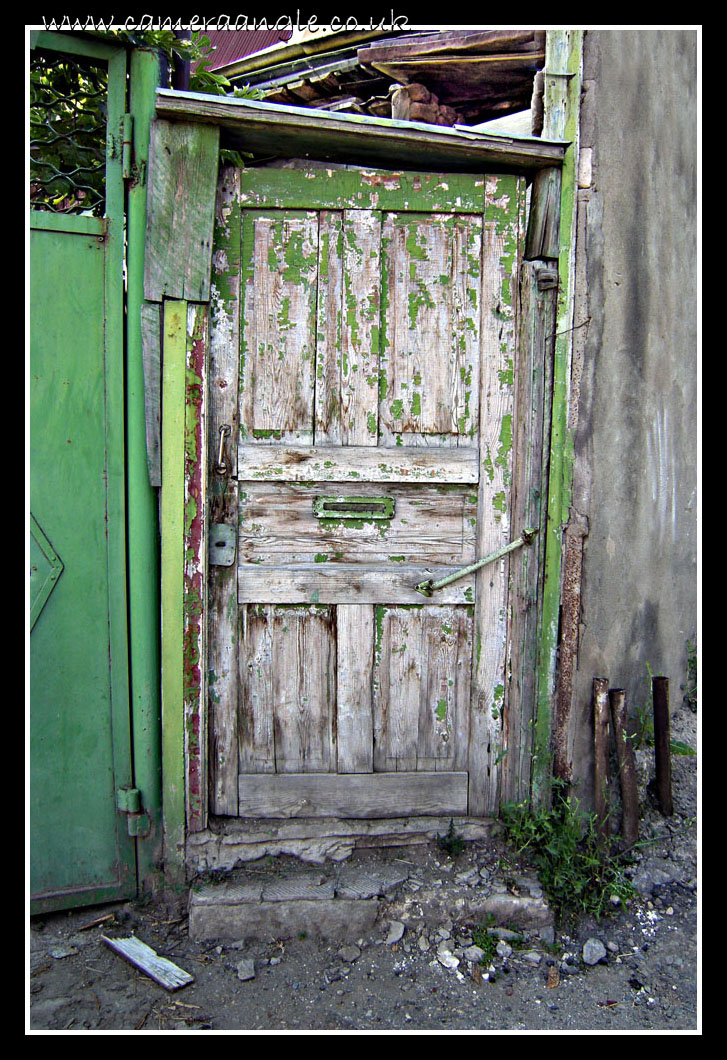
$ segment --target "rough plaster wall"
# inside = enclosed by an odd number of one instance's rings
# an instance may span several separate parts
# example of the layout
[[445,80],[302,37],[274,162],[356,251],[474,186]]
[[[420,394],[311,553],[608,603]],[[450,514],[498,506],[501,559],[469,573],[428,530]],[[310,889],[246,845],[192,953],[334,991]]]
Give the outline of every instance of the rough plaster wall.
[[[588,518],[588,534],[583,540],[581,618],[570,735],[575,777],[589,777],[592,766],[591,682],[594,676],[608,677],[612,686],[625,688],[632,708],[645,703],[650,689],[646,665],[671,678],[672,709],[680,702],[686,673],[686,641],[695,639],[697,619],[697,486],[696,85],[696,33],[687,31],[592,31],[585,35],[575,325],[591,317],[589,326],[574,331],[572,427],[575,431],[574,510]],[[591,798],[589,781],[583,781],[583,797]]]

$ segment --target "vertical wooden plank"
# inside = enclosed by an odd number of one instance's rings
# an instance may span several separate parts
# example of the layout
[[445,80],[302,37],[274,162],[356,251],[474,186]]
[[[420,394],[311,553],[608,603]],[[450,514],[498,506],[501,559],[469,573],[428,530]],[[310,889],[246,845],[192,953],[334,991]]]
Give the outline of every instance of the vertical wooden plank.
[[184,661],[183,654],[184,632],[184,562],[185,378],[187,306],[185,302],[169,301],[164,306],[163,335],[163,403],[164,411],[162,441],[161,547],[162,713],[162,750],[164,845],[165,863],[173,874],[182,870],[185,834],[185,777],[184,754]]
[[505,737],[506,756],[503,762],[502,801],[519,801],[529,797],[533,733],[537,696],[537,657],[540,605],[542,597],[542,553],[544,546],[545,499],[547,495],[547,439],[550,428],[553,332],[555,325],[555,287],[540,289],[539,276],[542,266],[538,263],[524,262],[521,271],[518,370],[515,376],[515,420],[517,424],[513,489],[513,526],[536,528],[540,529],[530,546],[513,554],[510,559],[510,606],[509,665],[510,679]]
[[161,487],[161,305],[145,303],[140,306],[142,357],[143,367],[147,465],[150,485],[154,487]]
[[372,605],[341,605],[336,608],[337,630],[337,738],[338,749],[337,770],[341,773],[364,773],[373,771],[373,708],[374,610]]
[[342,441],[341,426],[341,358],[343,291],[343,216],[341,212],[324,210],[319,214],[318,305],[315,387],[315,440],[317,445],[340,445]]
[[207,785],[208,781],[206,712],[207,688],[207,610],[205,606],[205,594],[207,582],[207,474],[208,466],[207,443],[207,413],[208,311],[205,305],[188,306],[185,414],[184,658],[184,693],[187,813],[188,832],[201,831],[207,824]]
[[[220,427],[230,425],[231,431],[224,456],[229,470],[225,476],[211,471],[210,494],[210,523],[236,525],[238,520],[237,441],[239,434],[238,390],[240,353],[240,303],[241,223],[239,199],[240,170],[227,166],[221,173],[218,187],[210,301],[209,434],[210,463],[217,460]],[[216,814],[236,815],[238,805],[238,666],[239,632],[237,613],[237,563],[229,567],[213,566],[209,568],[208,609],[210,628],[214,632],[209,641],[208,664],[208,720],[210,736],[210,808]]]
[[[480,481],[477,524],[477,554],[483,556],[509,542],[511,535],[511,489],[512,473],[514,331],[519,252],[521,248],[523,182],[514,176],[487,177],[482,273],[482,371],[480,387]],[[500,763],[506,750],[503,741],[503,710],[505,702],[507,559],[480,569],[476,574],[475,631],[470,757],[470,814],[487,815],[497,811],[500,791]]]
[[392,214],[385,217],[382,244],[385,250],[384,275],[382,362],[380,420],[384,444],[394,444],[402,436],[406,444],[476,444],[479,411],[478,400],[480,307],[478,303],[481,242],[481,218],[443,215],[407,215],[403,217]]
[[283,607],[276,607],[273,622],[273,692],[276,772],[331,772],[335,770],[336,650],[332,608]]
[[[247,605],[240,609],[240,645],[239,668],[240,672],[239,729],[239,769],[241,773],[270,773],[275,771],[273,675],[273,626],[274,610],[271,606]],[[237,779],[235,775],[234,785],[237,790]]]
[[147,235],[144,296],[150,302],[162,302],[165,298],[204,302],[209,299],[210,266],[219,152],[219,126],[157,121],[152,122],[150,146]]
[[269,217],[246,211],[243,223],[243,265],[245,280],[243,328],[243,348],[244,354],[241,402],[241,424],[248,439],[263,441],[279,440],[303,444],[313,444],[318,244],[318,219],[316,214],[290,211],[281,212]]
[[423,623],[421,647],[422,653],[422,691],[420,704],[417,770],[441,771],[466,768],[469,730],[469,703],[471,686],[472,638],[472,620],[466,607],[435,607],[426,609],[422,614]]
[[344,445],[377,445],[378,432],[380,267],[381,218],[377,211],[349,210],[344,213],[343,231],[344,241],[343,309],[341,363],[341,411],[342,441]]
[[421,629],[421,607],[387,608],[377,604],[376,617],[374,724],[374,770],[380,772],[416,770],[420,702],[422,675]]

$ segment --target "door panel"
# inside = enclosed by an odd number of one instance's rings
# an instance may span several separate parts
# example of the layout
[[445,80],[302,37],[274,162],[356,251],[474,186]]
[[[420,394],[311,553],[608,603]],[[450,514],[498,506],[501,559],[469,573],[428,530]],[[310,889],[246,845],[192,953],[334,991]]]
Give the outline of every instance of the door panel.
[[[32,913],[130,897],[136,893],[136,847],[117,805],[117,790],[131,786],[133,779],[129,706],[126,571],[123,325],[123,186],[120,154],[110,130],[119,130],[125,101],[127,59],[124,50],[59,34],[38,34],[33,60],[30,241],[30,423],[31,595],[39,579],[44,588],[31,617],[30,654],[30,888]],[[74,146],[64,164],[67,176],[55,176],[58,139]],[[79,108],[76,100],[88,95],[101,103],[92,121],[93,103]],[[74,170],[73,152],[77,148],[86,154],[83,171]],[[84,128],[72,128],[72,112]],[[49,569],[56,575],[51,582],[43,574]]]
[[[213,520],[237,527],[237,564],[232,570],[212,567],[210,577],[210,725],[212,737],[213,813],[261,816],[382,816],[480,812],[491,805],[502,724],[507,604],[504,561],[488,572],[486,581],[469,575],[425,602],[414,586],[474,561],[485,542],[509,540],[513,360],[510,286],[517,266],[523,189],[519,179],[387,174],[372,192],[371,174],[331,171],[325,176],[315,171],[225,172],[220,190],[212,336],[212,431],[230,423],[234,453],[227,474],[213,474]],[[457,185],[456,208],[441,206],[449,178]],[[305,179],[316,185],[306,210]],[[230,402],[230,387],[240,391],[237,409]]]

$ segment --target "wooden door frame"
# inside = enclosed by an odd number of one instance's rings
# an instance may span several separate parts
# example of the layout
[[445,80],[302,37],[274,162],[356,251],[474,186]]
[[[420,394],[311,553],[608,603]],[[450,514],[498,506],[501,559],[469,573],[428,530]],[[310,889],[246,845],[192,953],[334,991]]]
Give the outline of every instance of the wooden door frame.
[[[184,323],[184,339],[178,327],[173,338],[162,325],[164,359],[163,393],[165,454],[162,496],[162,649],[165,866],[172,875],[220,862],[220,830],[207,816],[206,665],[207,615],[198,587],[205,584],[207,565],[207,381],[199,368],[209,356],[208,314],[215,312],[209,293],[214,193],[211,171],[204,189],[193,189],[197,208],[164,229],[154,223],[154,200],[151,205],[150,242],[164,243],[168,258],[183,259],[169,245],[170,232],[186,247],[193,218],[202,252],[199,256],[206,283],[190,285],[183,274],[153,293],[147,283],[147,304],[155,303]],[[255,123],[256,144],[261,141],[260,118],[274,118],[269,127],[271,142],[279,139],[282,125],[298,132],[312,119],[306,110],[161,91],[157,95],[157,127],[163,139],[178,141],[224,131],[228,146],[244,146],[246,133]],[[518,146],[518,165],[499,138],[448,137],[442,147],[442,131],[418,125],[414,131],[418,139],[413,151],[422,168],[442,172],[453,166],[468,172],[518,171],[531,178],[538,170],[560,165],[569,147],[564,141],[530,141]],[[370,165],[373,148],[377,167],[397,170],[398,155],[388,127],[383,134],[380,121],[350,121],[338,116],[335,123],[325,124],[330,154],[323,146],[319,153],[324,160],[332,154],[353,164],[356,158]],[[545,356],[537,342],[551,338],[542,286],[531,282],[534,302],[520,313],[520,327],[535,358]],[[538,702],[542,707],[545,684],[552,672],[542,670],[543,629],[552,630],[552,618],[543,615],[542,600],[536,605],[535,658],[514,660],[524,673],[535,668]],[[190,176],[179,169],[172,176],[161,151],[151,157],[151,185],[158,202],[171,199],[171,187],[180,202],[180,187]],[[520,442],[535,458],[524,464],[530,478],[517,486],[520,507],[513,519],[513,527],[532,500],[532,490],[542,494],[544,469],[525,434]],[[530,753],[523,750],[505,790],[517,795],[530,788]],[[542,556],[515,590],[518,600],[543,591],[542,570],[548,559]],[[516,726],[528,745],[540,719],[519,714]],[[531,380],[516,399],[522,408],[532,384]],[[533,272],[549,263],[542,261],[526,267]],[[543,713],[550,727],[550,696]],[[180,431],[188,443],[179,448]],[[527,322],[540,320],[539,331]],[[543,771],[542,757],[535,765]]]

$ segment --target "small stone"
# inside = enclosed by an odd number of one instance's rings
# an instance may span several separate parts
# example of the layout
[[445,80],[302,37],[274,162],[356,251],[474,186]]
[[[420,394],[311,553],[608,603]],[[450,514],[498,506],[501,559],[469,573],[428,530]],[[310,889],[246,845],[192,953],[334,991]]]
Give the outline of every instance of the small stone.
[[467,960],[478,964],[485,957],[485,951],[476,945],[472,945],[465,949],[463,955]]
[[338,952],[338,956],[347,963],[352,963],[356,961],[362,952],[357,945],[348,945],[341,948]]
[[386,940],[386,945],[394,945],[400,941],[404,934],[405,928],[403,923],[394,921],[391,920],[388,934]]
[[542,962],[542,955],[538,952],[534,950],[530,950],[522,953],[522,959],[528,963],[537,966]]
[[496,952],[499,957],[506,959],[511,955],[513,951],[511,946],[505,940],[501,940],[497,943]]
[[583,958],[586,964],[593,966],[599,963],[606,955],[606,949],[603,943],[598,938],[589,938],[583,946]]
[[430,944],[426,936],[422,934],[418,940],[418,947],[422,953],[427,952],[430,948]]
[[671,905],[666,909],[665,914],[668,916],[673,916],[674,914],[674,909]]
[[605,944],[608,950],[613,953],[619,953],[619,947],[617,943],[613,941],[609,941]]
[[62,959],[76,954],[80,951],[73,945],[60,944],[48,950],[48,954],[55,959]]
[[237,966],[237,977],[242,981],[247,981],[255,978],[255,967],[254,960],[250,959],[242,959]]
[[460,961],[450,953],[438,953],[437,958],[442,965],[449,970],[454,970],[458,968]]

